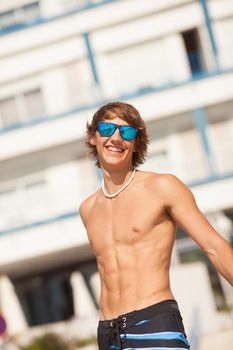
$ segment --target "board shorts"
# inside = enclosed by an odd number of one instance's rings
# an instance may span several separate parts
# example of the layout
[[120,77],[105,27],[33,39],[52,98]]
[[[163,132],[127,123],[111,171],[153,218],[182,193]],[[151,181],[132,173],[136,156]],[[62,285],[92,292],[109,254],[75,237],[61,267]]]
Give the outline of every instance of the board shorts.
[[110,320],[100,320],[98,325],[97,336],[99,350],[160,350],[185,350],[190,348],[190,344],[187,340],[182,320],[176,300],[166,300],[145,308],[137,310],[121,315],[114,319]]

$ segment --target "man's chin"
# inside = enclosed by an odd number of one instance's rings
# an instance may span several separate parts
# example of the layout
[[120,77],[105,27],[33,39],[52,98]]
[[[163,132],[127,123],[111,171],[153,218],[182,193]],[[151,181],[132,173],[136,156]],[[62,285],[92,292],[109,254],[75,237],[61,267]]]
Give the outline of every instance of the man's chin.
[[110,158],[112,159],[106,159],[102,161],[101,162],[101,166],[104,168],[118,168],[125,167],[126,165],[126,161],[125,163],[124,159],[119,159],[113,158],[115,159]]
[[106,163],[113,164],[117,163],[121,163],[125,161],[125,154],[120,153],[117,153],[113,154],[109,154],[105,157],[104,157],[103,161]]

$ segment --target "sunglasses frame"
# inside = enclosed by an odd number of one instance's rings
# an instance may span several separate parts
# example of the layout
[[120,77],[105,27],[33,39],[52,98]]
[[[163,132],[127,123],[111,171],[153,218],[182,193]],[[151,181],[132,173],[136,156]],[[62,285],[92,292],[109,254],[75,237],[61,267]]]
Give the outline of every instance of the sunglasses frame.
[[[129,141],[135,140],[139,132],[137,128],[131,125],[119,125],[114,123],[108,122],[99,122],[97,125],[97,129],[101,136],[104,137],[110,137],[114,134],[117,129],[119,129],[120,133],[121,136],[124,140]],[[100,125],[102,124],[109,124],[113,125],[115,129],[114,130],[112,134],[106,136],[101,134],[100,129]],[[136,131],[134,138],[129,138],[131,139],[126,138],[122,135],[122,131],[125,127],[129,127]]]

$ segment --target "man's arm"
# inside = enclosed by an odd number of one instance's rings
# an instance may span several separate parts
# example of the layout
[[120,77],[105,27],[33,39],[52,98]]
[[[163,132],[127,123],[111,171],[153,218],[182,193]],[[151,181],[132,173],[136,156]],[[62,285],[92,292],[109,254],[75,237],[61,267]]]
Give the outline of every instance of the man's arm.
[[79,207],[79,213],[83,223],[86,228],[87,214],[87,204],[85,200],[84,203],[83,201]]
[[93,204],[94,200],[94,197],[92,196],[90,197],[89,197],[80,204],[79,211],[80,216],[85,227],[86,228],[88,220],[88,218],[90,214]]
[[182,182],[172,175],[165,175],[161,177],[160,183],[160,187],[163,199],[169,213],[174,219],[195,241],[206,254],[215,267],[226,280],[233,285],[233,250],[229,243],[213,228],[199,209],[192,193]]

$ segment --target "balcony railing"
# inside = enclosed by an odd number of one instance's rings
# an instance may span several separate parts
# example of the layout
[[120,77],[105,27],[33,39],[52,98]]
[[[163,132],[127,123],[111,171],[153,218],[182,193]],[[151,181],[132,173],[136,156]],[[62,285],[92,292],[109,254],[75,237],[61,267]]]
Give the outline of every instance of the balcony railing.
[[[40,15],[38,10],[38,15],[34,16],[24,16],[18,19],[13,16],[10,24],[10,20],[6,21],[4,18],[4,14],[0,14],[0,23],[0,36],[12,33],[16,31],[26,29],[35,26],[43,24],[56,20],[60,19],[67,16],[72,15],[79,12],[84,11],[110,3],[119,0],[101,0],[97,1],[93,0],[87,0],[80,6],[77,1],[77,6],[73,5],[71,8],[67,7],[63,12],[53,16],[47,17]],[[15,9],[17,10],[12,10],[12,12],[16,11],[21,9]],[[2,16],[2,22],[1,20]]]
[[39,116],[27,121],[14,123],[5,127],[0,127],[0,134],[12,131],[21,128],[29,127],[46,122],[59,119],[68,117],[88,110],[97,108],[102,105],[113,100],[128,100],[164,91],[177,88],[188,85],[198,80],[202,80],[222,75],[227,74],[233,73],[233,66],[232,68],[210,71],[206,71],[199,73],[201,74],[191,76],[189,79],[181,81],[170,81],[160,85],[156,85],[144,86],[139,87],[134,90],[122,92],[117,96],[103,96],[99,98],[95,98],[92,102],[80,104],[70,109],[60,113],[53,115],[47,115]]

